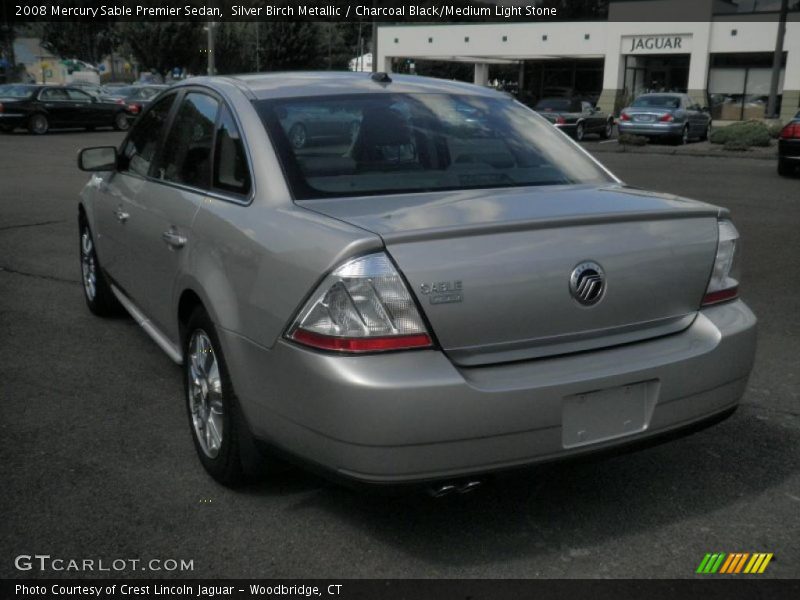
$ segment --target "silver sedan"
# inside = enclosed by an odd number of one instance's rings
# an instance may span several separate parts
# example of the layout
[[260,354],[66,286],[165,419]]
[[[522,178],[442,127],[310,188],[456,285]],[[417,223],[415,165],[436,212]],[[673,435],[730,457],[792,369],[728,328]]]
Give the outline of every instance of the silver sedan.
[[636,98],[632,104],[621,111],[618,121],[619,134],[631,134],[673,141],[680,144],[687,144],[691,139],[708,140],[712,126],[712,120],[708,110],[686,94],[668,93],[643,94]]
[[[183,370],[188,427],[202,466],[217,480],[230,485],[268,469],[280,455],[346,479],[374,484],[429,483],[435,492],[468,491],[488,472],[575,456],[688,431],[724,418],[736,408],[753,364],[757,320],[738,295],[739,236],[725,209],[678,197],[629,188],[538,115],[504,95],[473,85],[385,74],[306,73],[193,79],[162,92],[141,115],[121,146],[84,149],[79,157],[79,167],[92,173],[78,204],[84,296],[91,312],[105,317],[126,310]],[[308,144],[294,144],[287,115],[347,115],[353,135],[321,136]]]

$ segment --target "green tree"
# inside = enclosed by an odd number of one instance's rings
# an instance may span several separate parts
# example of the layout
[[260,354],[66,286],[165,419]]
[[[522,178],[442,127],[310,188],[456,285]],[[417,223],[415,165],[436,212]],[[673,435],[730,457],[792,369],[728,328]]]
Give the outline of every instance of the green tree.
[[119,42],[119,36],[115,24],[110,22],[81,21],[69,23],[48,22],[43,24],[41,30],[41,42],[43,47],[57,56],[64,58],[76,58],[94,64],[101,62]]
[[175,67],[186,68],[196,73],[205,72],[206,55],[204,52],[206,45],[202,22],[190,22],[145,21],[147,22],[125,22],[118,25],[121,39],[139,62],[142,69],[153,69],[163,74]]

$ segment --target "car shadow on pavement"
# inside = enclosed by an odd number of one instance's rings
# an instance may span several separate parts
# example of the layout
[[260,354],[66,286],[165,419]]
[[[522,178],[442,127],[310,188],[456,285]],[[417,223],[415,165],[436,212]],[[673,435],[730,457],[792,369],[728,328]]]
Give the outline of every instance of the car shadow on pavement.
[[[564,551],[650,531],[718,511],[763,493],[797,472],[800,461],[800,435],[796,430],[756,417],[751,407],[743,407],[726,422],[691,436],[639,452],[586,461],[560,462],[498,476],[483,488],[470,494],[434,499],[424,495],[388,496],[347,490],[295,471],[282,477],[282,481],[251,487],[247,493],[269,495],[302,492],[308,496],[294,505],[293,510],[325,510],[406,553],[442,566],[467,566],[539,554],[560,548]],[[307,493],[317,485],[316,493]]]

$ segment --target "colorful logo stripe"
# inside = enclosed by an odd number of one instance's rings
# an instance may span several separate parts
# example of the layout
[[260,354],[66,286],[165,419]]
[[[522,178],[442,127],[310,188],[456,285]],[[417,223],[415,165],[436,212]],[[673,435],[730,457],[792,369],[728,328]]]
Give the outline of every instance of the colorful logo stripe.
[[701,574],[738,574],[742,573],[749,574],[762,574],[773,557],[773,553],[707,553],[697,568],[696,573]]

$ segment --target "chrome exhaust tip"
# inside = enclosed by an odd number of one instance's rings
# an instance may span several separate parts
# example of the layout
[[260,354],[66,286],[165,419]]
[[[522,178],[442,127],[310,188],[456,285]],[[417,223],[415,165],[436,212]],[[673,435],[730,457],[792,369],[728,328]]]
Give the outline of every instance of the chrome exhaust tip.
[[436,485],[428,488],[428,494],[434,498],[439,498],[450,495],[455,493],[463,495],[474,491],[483,484],[483,480],[468,480],[461,482],[448,482]]

